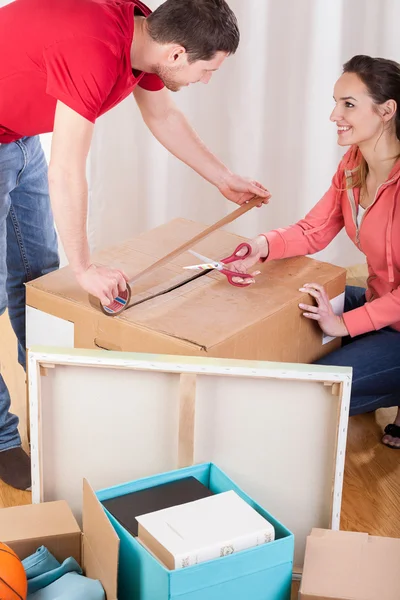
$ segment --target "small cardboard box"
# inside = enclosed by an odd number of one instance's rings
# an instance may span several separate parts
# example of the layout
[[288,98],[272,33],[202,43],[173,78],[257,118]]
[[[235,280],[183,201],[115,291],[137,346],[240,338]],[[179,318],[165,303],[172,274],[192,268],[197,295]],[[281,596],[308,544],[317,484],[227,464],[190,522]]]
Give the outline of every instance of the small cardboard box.
[[[112,318],[91,307],[87,295],[78,285],[70,269],[64,268],[27,284],[27,346],[41,345],[183,355],[309,363],[337,348],[341,340],[324,337],[317,323],[303,317],[298,306],[299,302],[310,300],[310,296],[298,291],[305,282],[318,282],[326,287],[329,297],[339,304],[343,302],[346,274],[345,269],[304,257],[268,262],[260,266],[261,273],[255,284],[247,288],[230,286],[225,276],[216,271],[199,273],[182,268],[200,261],[187,251],[133,285],[133,305],[118,317]],[[204,227],[200,224],[182,219],[177,219],[95,256],[95,263],[123,268],[128,276],[132,277],[202,231]],[[242,238],[220,229],[195,246],[195,250],[213,259],[221,259],[231,254]]]
[[119,540],[89,484],[84,480],[83,501],[83,526],[81,530],[67,503],[63,500],[50,502],[0,509],[0,533],[1,541],[13,549],[22,560],[35,552],[43,544],[60,563],[71,556],[79,563],[87,577],[101,581],[108,600],[117,600],[117,580],[119,545]]
[[399,582],[400,550],[400,539],[377,537],[362,533],[314,529],[307,540],[304,568],[300,591],[299,600],[396,600],[400,599]]
[[105,509],[120,539],[120,559],[118,600],[245,600],[290,600],[294,546],[294,536],[290,531],[247,495],[223,472],[213,462],[194,466],[146,478],[100,491],[96,494],[100,501],[105,500],[147,487],[189,476],[194,476],[215,493],[233,490],[271,523],[275,529],[275,540],[266,544],[196,565],[177,570],[169,570],[156,558]]

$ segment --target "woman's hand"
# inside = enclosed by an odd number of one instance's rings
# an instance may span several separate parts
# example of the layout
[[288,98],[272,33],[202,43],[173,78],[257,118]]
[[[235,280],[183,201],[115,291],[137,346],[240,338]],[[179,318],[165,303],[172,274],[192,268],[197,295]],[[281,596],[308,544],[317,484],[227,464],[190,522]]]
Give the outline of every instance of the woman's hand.
[[[226,265],[225,268],[238,273],[248,273],[251,268],[262,258],[266,258],[269,252],[268,241],[264,235],[261,235],[256,238],[249,242],[248,242],[252,249],[251,253],[246,258],[240,259]],[[240,277],[234,277],[233,280],[236,283],[254,283],[255,280],[244,279]],[[238,256],[246,254],[246,249],[242,249],[237,254]],[[260,273],[260,271],[255,271],[250,274],[254,277]]]
[[299,291],[309,293],[316,301],[318,306],[308,305],[300,302],[299,307],[306,312],[303,312],[303,316],[309,319],[317,320],[320,327],[325,334],[334,337],[343,337],[349,335],[347,328],[342,317],[335,314],[333,310],[327,294],[323,286],[315,283],[305,284]]

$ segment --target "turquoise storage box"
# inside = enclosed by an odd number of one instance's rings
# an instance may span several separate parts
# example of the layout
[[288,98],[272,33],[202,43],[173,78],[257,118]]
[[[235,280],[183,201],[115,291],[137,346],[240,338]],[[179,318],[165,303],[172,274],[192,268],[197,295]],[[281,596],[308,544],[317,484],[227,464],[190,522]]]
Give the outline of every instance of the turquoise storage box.
[[291,532],[241,490],[234,482],[213,463],[206,463],[142,479],[99,491],[96,495],[101,502],[122,495],[189,476],[195,477],[215,493],[233,490],[275,526],[275,541],[264,545],[183,569],[172,571],[168,570],[141,545],[108,511],[104,509],[120,539],[120,556],[118,582],[118,600],[290,600],[294,549],[294,537]]

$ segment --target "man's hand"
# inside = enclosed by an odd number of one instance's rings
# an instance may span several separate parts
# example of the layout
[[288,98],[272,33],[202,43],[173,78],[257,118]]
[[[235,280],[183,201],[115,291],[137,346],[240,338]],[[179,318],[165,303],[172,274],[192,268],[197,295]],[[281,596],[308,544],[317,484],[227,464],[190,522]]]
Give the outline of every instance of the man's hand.
[[333,310],[327,294],[323,286],[315,283],[306,284],[299,291],[309,293],[316,301],[318,306],[308,305],[300,302],[299,307],[306,312],[303,312],[303,316],[309,319],[317,320],[320,327],[325,334],[334,337],[343,337],[349,335],[347,328],[342,317],[335,314]]
[[263,185],[256,181],[233,174],[230,174],[225,177],[221,183],[217,185],[218,188],[225,198],[240,205],[248,201],[255,196],[259,196],[261,198],[260,205],[263,203],[268,203],[271,195],[267,189]]
[[90,294],[98,298],[104,307],[112,303],[115,298],[122,292],[126,290],[126,284],[128,277],[123,271],[106,267],[92,265],[91,264],[88,269],[76,274],[77,280],[81,287]]
[[150,92],[137,86],[133,92],[136,101],[146,124],[155,137],[169,152],[189,166],[205,179],[217,187],[227,199],[241,205],[255,196],[260,196],[260,204],[268,202],[270,195],[266,188],[257,182],[231,173],[227,168],[205,145],[190,125],[184,115],[174,103],[168,90],[164,88],[156,92]]

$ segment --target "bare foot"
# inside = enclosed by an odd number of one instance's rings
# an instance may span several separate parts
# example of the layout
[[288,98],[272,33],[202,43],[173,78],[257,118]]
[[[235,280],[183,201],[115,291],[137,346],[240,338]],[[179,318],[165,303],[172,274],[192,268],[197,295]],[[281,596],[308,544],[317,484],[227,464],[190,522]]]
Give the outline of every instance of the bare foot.
[[396,419],[393,424],[389,424],[385,429],[385,434],[382,439],[382,443],[387,446],[393,449],[400,449],[400,406],[398,412]]

